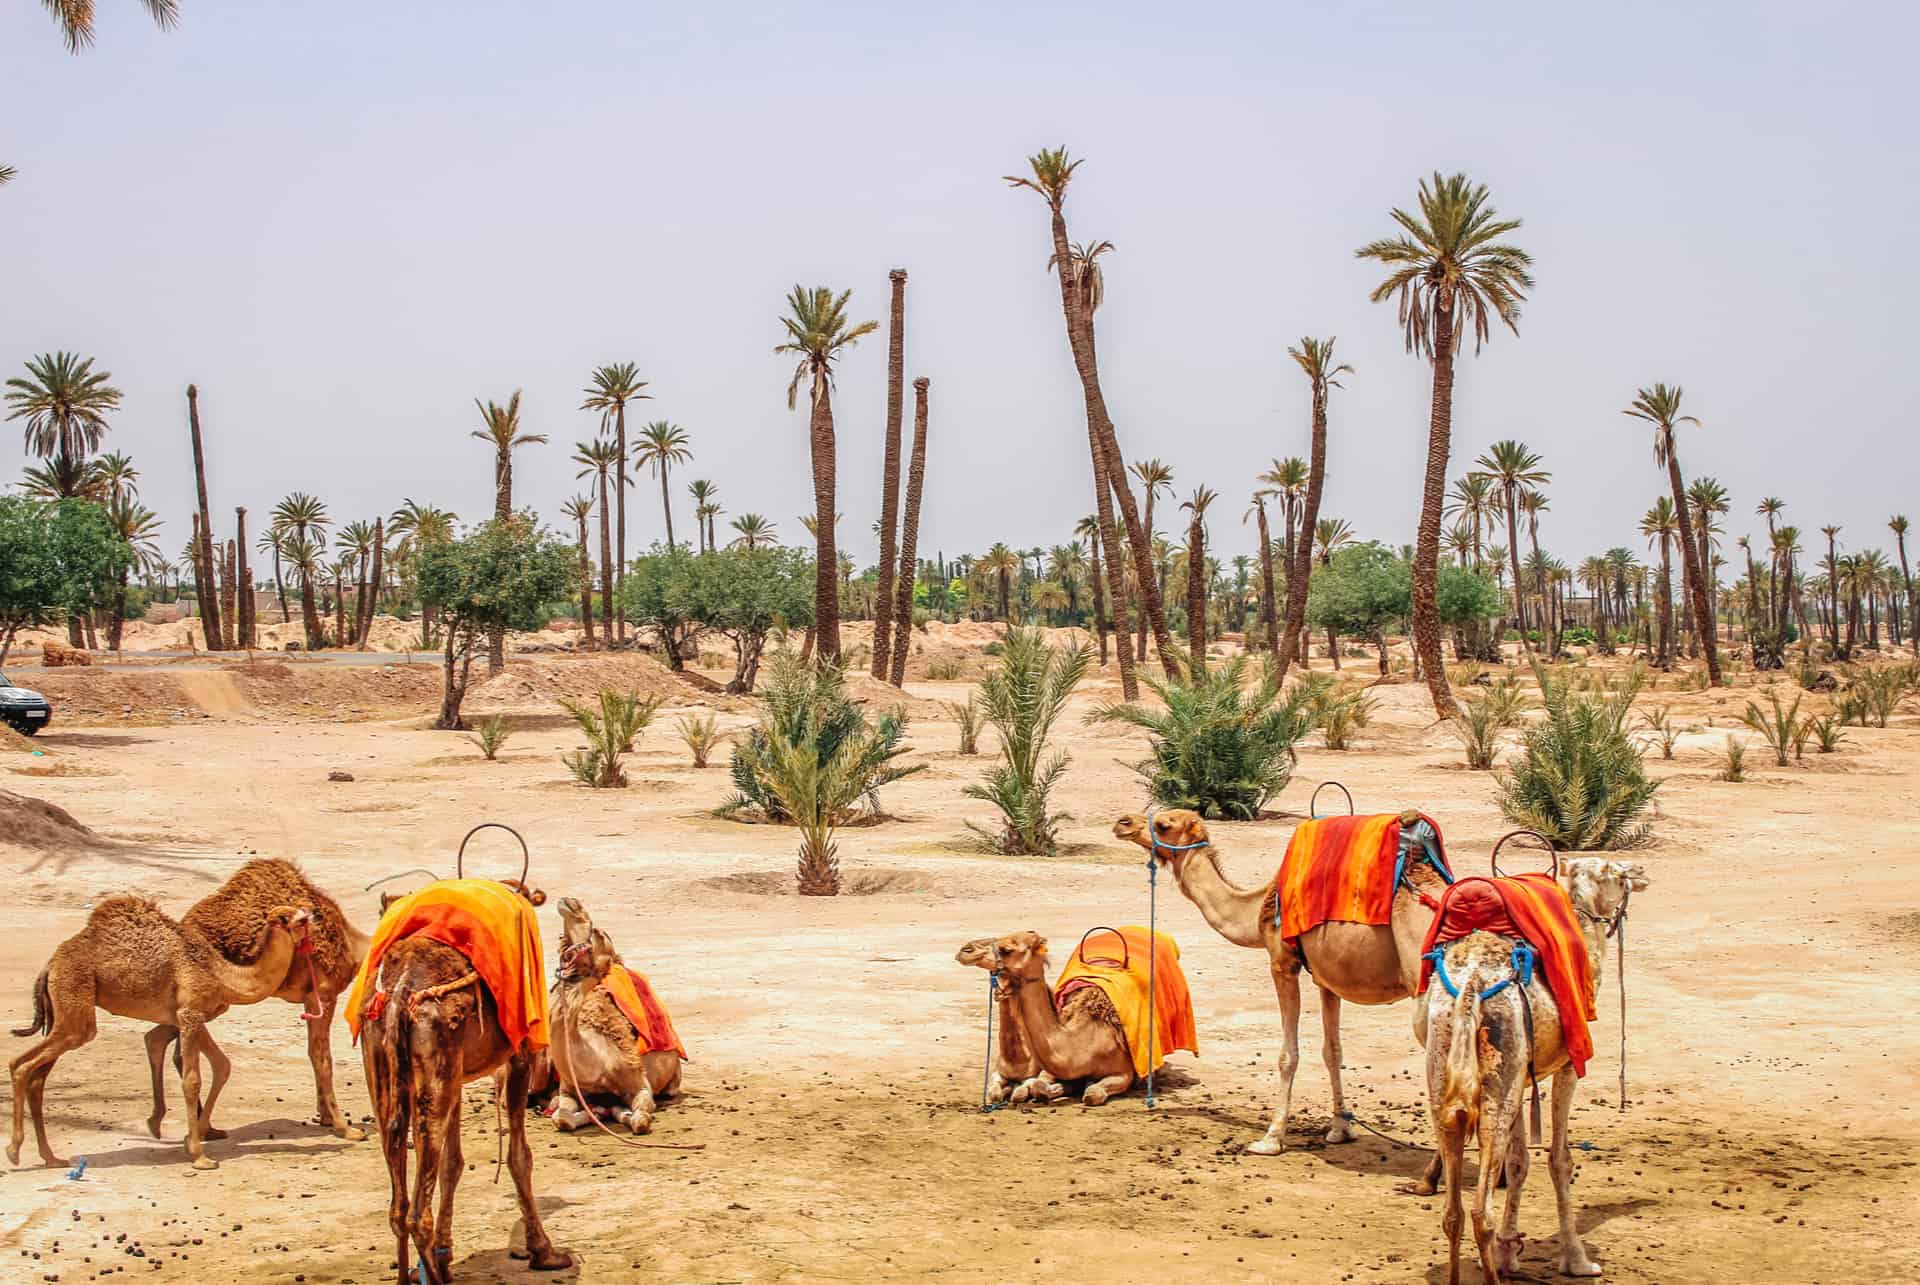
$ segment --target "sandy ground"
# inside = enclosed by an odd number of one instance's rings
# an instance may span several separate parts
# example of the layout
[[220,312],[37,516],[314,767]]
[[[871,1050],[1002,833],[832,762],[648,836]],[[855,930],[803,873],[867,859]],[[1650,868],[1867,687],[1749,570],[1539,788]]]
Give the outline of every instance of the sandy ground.
[[[963,822],[989,816],[959,790],[986,762],[959,758],[952,724],[923,719],[911,732],[921,773],[886,792],[890,823],[841,833],[842,862],[876,891],[829,901],[788,896],[792,834],[707,816],[728,790],[724,767],[692,770],[665,714],[631,761],[632,789],[596,793],[571,787],[557,759],[576,739],[551,702],[525,703],[501,763],[391,707],[335,722],[327,709],[226,702],[187,722],[104,712],[93,727],[62,724],[37,739],[45,757],[0,752],[0,785],[57,802],[124,848],[35,852],[0,844],[13,892],[0,907],[0,1004],[24,1019],[32,977],[100,894],[133,888],[179,912],[252,854],[292,856],[371,928],[378,879],[417,867],[448,871],[461,833],[485,818],[511,822],[532,840],[536,884],[581,899],[667,1000],[692,1053],[685,1099],[664,1109],[653,1139],[704,1151],[636,1150],[534,1121],[535,1179],[550,1230],[582,1263],[558,1280],[1443,1280],[1439,1203],[1393,1193],[1425,1155],[1374,1136],[1327,1148],[1327,1085],[1314,1037],[1304,1051],[1291,1150],[1273,1159],[1242,1155],[1276,1104],[1279,1023],[1263,955],[1226,944],[1164,880],[1158,922],[1178,937],[1197,1006],[1202,1056],[1177,1055],[1150,1114],[1138,1092],[1109,1104],[979,1113],[985,979],[951,960],[966,938],[1031,927],[1064,948],[1091,924],[1145,921],[1149,907],[1140,851],[1107,835],[1112,815],[1139,806],[1136,737],[1078,723],[1111,679],[1090,683],[1065,725],[1069,851],[1054,860],[982,857],[969,851]],[[1920,1038],[1908,1024],[1919,943],[1920,720],[1909,714],[1802,768],[1755,767],[1745,785],[1713,780],[1710,758],[1747,694],[1652,694],[1701,726],[1663,763],[1650,890],[1635,899],[1628,940],[1630,1106],[1619,1110],[1615,973],[1608,965],[1595,1063],[1574,1109],[1581,1229],[1613,1282],[1915,1280]],[[96,1042],[62,1060],[48,1088],[49,1125],[61,1154],[90,1161],[81,1182],[37,1166],[0,1174],[0,1279],[82,1281],[105,1275],[361,1282],[393,1279],[385,1170],[375,1143],[340,1142],[312,1125],[310,1073],[293,1009],[273,1003],[227,1013],[215,1029],[235,1060],[213,1173],[185,1167],[177,1083],[165,1143],[145,1135],[146,1077],[137,1024],[102,1014]],[[1480,870],[1501,822],[1487,775],[1470,773],[1414,688],[1395,686],[1358,750],[1335,754],[1309,743],[1275,820],[1215,827],[1229,869],[1248,884],[1271,877],[1315,781],[1337,777],[1369,811],[1421,807],[1441,820],[1457,870]],[[1345,1009],[1346,1081],[1354,1110],[1385,1133],[1423,1144],[1419,1056],[1405,1006]],[[510,1184],[492,1185],[493,1119],[484,1086],[469,1087],[455,1265],[463,1280],[529,1279],[504,1253],[513,1214]],[[1525,1195],[1526,1276],[1553,1276],[1552,1188],[1540,1164]],[[369,1109],[359,1057],[339,1025],[334,1044],[341,1099],[356,1116]],[[508,874],[518,855],[475,840],[475,866]],[[965,696],[962,683],[911,683],[917,701]],[[749,716],[708,700],[727,727]]]

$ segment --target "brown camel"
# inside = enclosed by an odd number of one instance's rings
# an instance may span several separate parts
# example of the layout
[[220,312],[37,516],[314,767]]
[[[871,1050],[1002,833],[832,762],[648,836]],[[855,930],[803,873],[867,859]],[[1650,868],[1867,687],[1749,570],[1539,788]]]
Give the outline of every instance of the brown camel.
[[[308,950],[300,951],[271,997],[302,1006],[309,1058],[314,1071],[317,1117],[338,1136],[351,1141],[364,1140],[365,1133],[348,1122],[334,1092],[330,1034],[338,998],[350,985],[368,949],[368,937],[354,929],[335,901],[313,885],[293,863],[275,858],[249,861],[218,889],[188,910],[181,925],[207,939],[229,963],[239,966],[252,965],[261,939],[260,926],[274,904],[291,903],[310,907]],[[164,1054],[179,1032],[167,1024],[150,1029],[146,1037],[154,1108],[148,1122],[149,1132],[158,1139],[166,1108],[163,1073]],[[217,1140],[226,1134],[203,1119],[203,1137]]]
[[[1537,1078],[1551,1077],[1553,1115],[1549,1163],[1560,1222],[1558,1271],[1569,1276],[1590,1277],[1601,1275],[1579,1238],[1571,1195],[1570,1110],[1578,1079],[1567,1055],[1558,1006],[1542,970],[1534,971],[1523,996],[1513,968],[1513,941],[1476,931],[1447,945],[1442,964],[1459,994],[1451,997],[1435,985],[1415,1001],[1417,1025],[1432,1025],[1426,1039],[1429,1114],[1448,1185],[1443,1225],[1449,1244],[1449,1285],[1459,1285],[1465,1145],[1477,1130],[1481,1155],[1472,1215],[1475,1240],[1487,1281],[1495,1283],[1516,1268],[1524,1240],[1517,1228],[1517,1215],[1530,1160],[1526,1134],[1519,1121],[1532,1069]],[[1637,863],[1580,857],[1563,862],[1561,877],[1578,915],[1596,987],[1601,982],[1607,942],[1630,893],[1649,886],[1644,868]],[[1504,1171],[1507,1191],[1499,1233],[1493,1231],[1490,1206],[1493,1188]]]
[[636,1030],[602,985],[611,970],[625,967],[616,949],[575,898],[567,897],[558,902],[563,925],[560,960],[551,994],[552,1043],[547,1051],[558,1084],[553,1115],[556,1126],[564,1132],[592,1124],[590,1098],[613,1097],[625,1104],[617,1119],[635,1134],[650,1133],[659,1098],[679,1095],[683,1060],[675,1049],[638,1051]]
[[[1042,1067],[1013,1008],[1014,992],[1005,985],[996,985],[993,995],[997,1014],[997,1042],[986,1090],[987,1102],[1021,1104],[1029,1100],[1054,1102],[1067,1091]],[[1001,971],[1001,960],[994,938],[979,938],[962,945],[955,957],[960,964],[982,968],[991,973]]]
[[[248,966],[231,964],[204,937],[166,916],[151,900],[119,894],[96,905],[83,929],[57,947],[35,984],[33,1022],[14,1035],[47,1037],[12,1060],[13,1124],[7,1159],[17,1165],[23,1138],[23,1109],[30,1104],[40,1156],[46,1165],[66,1165],[50,1148],[44,1125],[43,1098],[48,1074],[62,1054],[88,1043],[96,1034],[95,1008],[177,1029],[182,1047],[181,1077],[188,1118],[185,1147],[195,1169],[214,1169],[218,1162],[204,1154],[206,1123],[231,1070],[230,1060],[212,1039],[207,1024],[234,1004],[254,1004],[270,995],[282,982],[307,929],[308,911],[283,904],[262,915]],[[202,1105],[200,1063],[203,1052],[213,1067],[211,1086]]]
[[[554,1246],[544,1227],[533,1194],[531,1150],[526,1138],[525,1122],[532,1051],[512,1046],[501,1028],[494,996],[479,980],[466,956],[451,947],[418,935],[397,940],[380,959],[376,987],[368,987],[359,1015],[364,1064],[391,1184],[389,1219],[396,1241],[397,1281],[410,1285],[410,1246],[417,1251],[421,1285],[445,1285],[451,1278],[453,1200],[464,1166],[460,1137],[461,1085],[507,1067],[504,1096],[509,1128],[508,1160],[526,1233],[526,1256],[535,1270],[559,1270],[572,1266],[572,1257]],[[408,1197],[407,1148],[411,1137],[417,1151],[416,1185]],[[536,906],[545,896],[519,889]],[[440,1188],[438,1213],[432,1211],[436,1185]]]
[[[1346,1115],[1341,1078],[1340,1010],[1343,1000],[1365,1005],[1389,1004],[1413,996],[1420,975],[1420,948],[1434,911],[1420,900],[1421,892],[1437,897],[1446,885],[1440,875],[1424,862],[1409,861],[1404,882],[1394,892],[1390,925],[1326,922],[1301,935],[1297,947],[1282,939],[1275,904],[1275,879],[1249,890],[1233,884],[1225,875],[1203,819],[1193,810],[1175,809],[1153,815],[1129,814],[1118,818],[1112,832],[1149,850],[1158,862],[1171,869],[1180,888],[1216,932],[1237,946],[1266,949],[1283,1021],[1282,1102],[1265,1135],[1244,1148],[1252,1154],[1271,1155],[1284,1151],[1294,1080],[1299,1066],[1300,970],[1310,961],[1312,979],[1320,989],[1325,1062],[1331,1081],[1333,1122],[1325,1138],[1330,1144],[1351,1141],[1354,1135]],[[1438,1173],[1437,1162],[1430,1173],[1429,1186]]]
[[1046,1072],[1058,1081],[1084,1081],[1082,1105],[1098,1106],[1131,1087],[1135,1078],[1134,1061],[1118,1014],[1104,991],[1098,985],[1075,988],[1058,1010],[1045,976],[1046,939],[1033,932],[1019,932],[998,939],[995,945],[1001,965],[1001,986],[1011,994],[1009,1011],[1020,1023],[1023,1034]]

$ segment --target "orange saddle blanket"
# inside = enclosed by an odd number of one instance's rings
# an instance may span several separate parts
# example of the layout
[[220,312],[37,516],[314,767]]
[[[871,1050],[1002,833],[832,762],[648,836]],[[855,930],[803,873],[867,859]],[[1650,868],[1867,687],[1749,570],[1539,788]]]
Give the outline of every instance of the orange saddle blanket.
[[688,1056],[670,1015],[645,976],[637,971],[622,966],[610,971],[600,984],[637,1033],[637,1049],[642,1054],[658,1051],[673,1051],[685,1060]]
[[[1588,1023],[1596,1019],[1595,980],[1574,907],[1565,891],[1548,873],[1532,872],[1516,876],[1465,878],[1453,884],[1446,892],[1422,947],[1423,956],[1476,930],[1527,941],[1535,950],[1560,1017],[1566,1049],[1577,1074],[1583,1076],[1593,1049]],[[1424,960],[1419,986],[1424,992],[1432,974],[1433,960]]]
[[[1324,922],[1343,922],[1380,925],[1390,922],[1395,889],[1405,858],[1427,860],[1451,883],[1438,826],[1425,816],[1411,813],[1319,818],[1306,821],[1294,831],[1275,883],[1282,937],[1289,942]],[[1422,824],[1432,832],[1428,842]]]
[[[1054,993],[1057,1005],[1078,986],[1098,986],[1113,1004],[1128,1042],[1137,1074],[1144,1076],[1164,1063],[1167,1054],[1175,1049],[1198,1053],[1191,995],[1179,959],[1179,949],[1172,936],[1136,925],[1095,931],[1071,955],[1062,970]],[[1149,956],[1152,975],[1152,1020],[1149,1024]]]
[[377,1004],[385,994],[378,990],[379,967],[385,954],[397,941],[421,935],[464,954],[494,999],[503,1033],[515,1049],[546,1047],[549,1043],[547,990],[544,980],[541,943],[533,905],[501,882],[482,879],[440,880],[392,904],[381,919],[347,1000],[346,1020],[357,1042],[364,996],[373,991]]

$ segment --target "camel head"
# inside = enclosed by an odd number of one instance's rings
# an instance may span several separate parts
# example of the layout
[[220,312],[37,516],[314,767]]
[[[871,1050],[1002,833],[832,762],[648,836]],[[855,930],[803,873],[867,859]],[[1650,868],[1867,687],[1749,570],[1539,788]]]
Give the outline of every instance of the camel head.
[[1645,890],[1651,882],[1642,863],[1588,857],[1562,860],[1560,880],[1575,907],[1594,921],[1611,921],[1627,903],[1629,892]]
[[559,903],[563,929],[557,974],[566,981],[584,977],[601,978],[622,961],[607,935],[594,927],[590,916],[578,899],[564,896]]
[[547,897],[543,890],[531,887],[518,880],[507,879],[498,881],[524,898],[533,906],[538,907],[546,903]]
[[955,956],[956,962],[963,965],[976,967],[989,971],[994,971],[1000,967],[1000,959],[995,938],[987,937],[972,940],[961,946]]
[[1112,826],[1115,837],[1133,842],[1152,853],[1161,863],[1170,863],[1180,855],[1210,841],[1209,829],[1198,813],[1188,809],[1172,809],[1156,813],[1150,821],[1145,815],[1137,813],[1124,814]]
[[1043,936],[1030,931],[1022,931],[1000,938],[993,943],[993,951],[997,955],[1002,973],[1008,977],[1023,980],[1041,980],[1044,976],[1047,942]]
[[298,908],[288,905],[277,905],[270,910],[267,917],[267,922],[269,929],[276,927],[284,929],[292,936],[296,944],[307,939],[311,924],[311,912],[304,908]]

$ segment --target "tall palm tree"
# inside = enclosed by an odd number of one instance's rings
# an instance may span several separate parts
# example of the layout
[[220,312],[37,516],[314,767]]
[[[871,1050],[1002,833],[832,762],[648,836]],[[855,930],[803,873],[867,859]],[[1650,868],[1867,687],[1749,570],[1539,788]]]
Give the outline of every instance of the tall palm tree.
[[[77,53],[94,42],[94,0],[43,0],[58,25],[70,53]],[[154,21],[162,30],[174,28],[179,19],[178,0],[140,0]],[[11,176],[11,171],[6,171],[0,181]]]
[[1444,177],[1437,173],[1420,184],[1417,216],[1396,208],[1391,214],[1403,234],[1370,243],[1356,251],[1357,256],[1387,265],[1391,272],[1370,294],[1373,302],[1395,299],[1408,351],[1431,360],[1432,384],[1427,461],[1412,573],[1412,625],[1415,649],[1437,712],[1444,718],[1458,713],[1443,666],[1437,598],[1437,576],[1441,514],[1450,450],[1455,348],[1470,325],[1478,353],[1496,318],[1516,333],[1520,307],[1533,283],[1528,253],[1501,239],[1521,227],[1520,220],[1501,220],[1488,202],[1488,190],[1460,174]]
[[1477,566],[1484,560],[1484,535],[1487,526],[1501,510],[1501,500],[1495,488],[1494,479],[1484,472],[1473,472],[1454,479],[1443,509],[1443,518],[1455,518],[1457,526],[1463,527],[1466,533],[1465,548],[1473,564]]
[[1700,547],[1702,564],[1706,572],[1710,619],[1716,615],[1712,609],[1719,593],[1715,569],[1721,560],[1717,556],[1715,536],[1724,533],[1716,518],[1730,511],[1730,501],[1727,491],[1715,478],[1705,476],[1694,479],[1688,486],[1688,496],[1695,537]]
[[[522,433],[520,423],[521,392],[516,388],[505,407],[493,402],[474,402],[482,414],[483,428],[472,431],[471,436],[491,444],[494,448],[495,500],[495,520],[505,522],[512,517],[512,452],[522,446],[547,442],[545,434]],[[489,673],[498,673],[504,666],[504,629],[490,629],[488,659]]]
[[[614,601],[616,592],[611,513],[610,477],[620,466],[621,458],[617,443],[602,436],[589,443],[577,443],[572,461],[580,466],[575,478],[594,476],[597,480],[600,515],[601,577],[603,634],[609,641],[614,638]],[[672,640],[663,636],[662,642],[668,645],[670,669],[678,670],[682,667],[680,655],[671,646]]]
[[1820,528],[1821,533],[1828,539],[1829,551],[1826,562],[1829,604],[1828,617],[1830,643],[1840,657],[1844,659],[1846,654],[1840,650],[1838,599],[1839,573],[1839,560],[1837,552],[1837,535],[1843,528],[1839,525],[1830,524]]
[[89,471],[110,502],[137,496],[140,472],[129,456],[121,452],[110,452],[90,462]]
[[126,597],[130,573],[136,569],[150,569],[162,560],[156,540],[161,523],[157,515],[139,504],[129,492],[111,495],[106,506],[107,517],[115,535],[131,549],[132,561],[120,567],[107,625],[109,650],[119,651],[126,613]]
[[921,375],[912,381],[915,395],[914,437],[907,469],[901,519],[901,539],[899,547],[899,568],[895,585],[896,599],[892,645],[888,681],[897,688],[903,686],[914,614],[914,586],[919,567],[917,560],[919,522],[924,488],[929,409],[929,378]]
[[695,502],[696,530],[702,552],[710,550],[713,546],[711,525],[713,518],[721,512],[717,500],[718,488],[709,480],[697,479],[688,486],[689,493]]
[[1913,584],[1905,541],[1909,528],[1908,518],[1903,515],[1894,515],[1888,522],[1889,529],[1895,534],[1899,566],[1908,620],[1912,622],[1907,626],[1908,639],[1916,655],[1920,657],[1920,605],[1914,602]]
[[108,416],[121,407],[122,393],[110,384],[111,374],[93,369],[93,359],[64,351],[36,356],[26,363],[26,376],[7,379],[5,386],[9,421],[23,420],[26,451],[49,461],[77,479],[83,475],[89,455],[98,450],[109,428]]
[[908,274],[904,268],[894,268],[888,273],[891,290],[883,455],[882,499],[879,523],[879,559],[874,618],[874,640],[870,668],[872,677],[885,682],[890,670],[895,591],[904,405],[904,295]]
[[592,596],[592,568],[588,540],[588,520],[592,514],[595,502],[591,494],[571,496],[562,505],[563,514],[577,523],[577,550],[581,589],[581,616],[586,644],[590,647],[595,643]]
[[[1552,475],[1540,467],[1541,458],[1522,443],[1513,439],[1505,439],[1494,444],[1476,459],[1476,467],[1499,490],[1508,529],[1509,548],[1518,551],[1517,515],[1520,510],[1520,489],[1546,484]],[[1515,576],[1515,613],[1524,649],[1530,650],[1527,619],[1521,577]]]
[[861,338],[879,328],[876,321],[850,322],[846,310],[851,290],[836,295],[826,286],[809,288],[796,285],[787,299],[788,315],[780,319],[788,338],[774,348],[775,354],[799,357],[788,391],[788,407],[794,410],[802,381],[810,385],[809,435],[815,498],[816,579],[814,637],[821,656],[836,660],[840,653],[836,526],[836,439],[831,399],[834,363]]
[[336,538],[336,547],[353,560],[356,591],[352,629],[342,642],[345,646],[349,638],[356,646],[370,622],[371,609],[368,575],[376,542],[376,535],[373,525],[363,520],[357,520],[342,527]]
[[[611,428],[620,461],[616,475],[616,546],[617,552],[616,587],[623,582],[626,563],[626,520],[625,489],[630,459],[625,418],[628,402],[651,399],[643,390],[649,382],[638,378],[637,363],[622,362],[600,366],[592,372],[581,409],[600,412],[602,436]],[[620,622],[620,633],[624,637],[624,619]]]
[[1010,624],[1010,595],[1012,579],[1019,569],[1020,559],[1014,550],[1002,542],[996,542],[981,558],[976,564],[976,569],[985,575],[990,576],[997,587],[1001,620]]
[[751,550],[773,543],[774,527],[762,514],[746,513],[735,518],[729,527],[736,533],[736,537],[731,543],[732,547],[742,547]]
[[[323,500],[303,492],[294,492],[276,505],[272,512],[273,528],[283,534],[278,556],[283,558],[301,572],[303,619],[309,650],[325,644],[315,602],[316,570],[320,555],[324,549],[324,531],[332,523]],[[305,554],[305,562],[295,552],[297,547]]]
[[[1144,502],[1144,527],[1149,541],[1153,540],[1155,531],[1153,517],[1157,494],[1172,494],[1173,468],[1156,457],[1132,463],[1128,470],[1141,485]],[[1143,662],[1147,659],[1148,622],[1144,611],[1139,618],[1136,648],[1136,662]],[[1163,602],[1167,586],[1165,577],[1161,576],[1155,583]]]
[[[1340,387],[1339,375],[1352,372],[1352,366],[1333,362],[1334,339],[1303,338],[1298,347],[1289,347],[1288,353],[1309,380],[1311,392],[1311,440],[1307,488],[1301,511],[1301,530],[1313,530],[1317,523],[1326,474],[1327,415],[1330,390]],[[1312,560],[1304,545],[1293,550],[1292,574],[1289,578],[1288,622],[1278,661],[1282,676],[1295,658],[1297,645],[1305,624],[1306,597],[1310,585]]]
[[1654,452],[1656,463],[1667,468],[1674,510],[1679,524],[1679,536],[1694,626],[1705,652],[1711,684],[1718,686],[1722,681],[1706,590],[1706,554],[1693,539],[1693,523],[1678,458],[1674,431],[1679,423],[1700,424],[1696,417],[1681,414],[1682,387],[1657,383],[1650,388],[1640,388],[1633,402],[1623,413],[1651,424],[1655,429]]
[[1671,542],[1683,530],[1672,502],[1668,496],[1660,496],[1641,519],[1640,532],[1648,537],[1650,548],[1657,544],[1661,557],[1658,600],[1658,617],[1660,636],[1655,662],[1656,666],[1663,669],[1671,668],[1676,649],[1674,645],[1671,576]]
[[[1541,491],[1529,487],[1519,492],[1518,501],[1521,512],[1526,515],[1533,560],[1542,567],[1548,565],[1541,552],[1538,537],[1539,514],[1551,508],[1548,499]],[[1545,584],[1535,575],[1535,587],[1544,594]],[[1516,576],[1516,586],[1521,582]]]
[[1355,542],[1355,532],[1348,521],[1335,518],[1322,518],[1317,521],[1313,533],[1312,548],[1321,566],[1329,565],[1335,552]]
[[273,522],[263,531],[256,545],[256,551],[271,555],[274,577],[283,625],[290,617],[285,588],[282,561],[288,530],[277,522]]
[[219,596],[206,476],[205,455],[199,414],[197,386],[190,383],[186,389],[189,417],[190,442],[198,505],[197,517],[196,598],[208,650],[221,650],[224,638],[219,608]]
[[671,515],[670,494],[668,480],[671,467],[691,459],[688,434],[681,428],[666,421],[655,421],[645,426],[634,449],[633,460],[635,467],[648,466],[654,470],[660,481],[668,550],[675,546]]
[[1205,513],[1217,496],[1212,489],[1202,485],[1180,507],[1190,515],[1187,546],[1189,573],[1187,580],[1187,612],[1192,675],[1197,677],[1205,673],[1207,624],[1206,617],[1207,594]]
[[1280,649],[1276,602],[1276,585],[1273,573],[1273,546],[1266,508],[1266,499],[1274,492],[1264,489],[1256,489],[1251,496],[1251,507],[1243,517],[1243,524],[1248,516],[1256,517],[1259,540],[1260,584],[1259,616],[1269,654],[1277,657]]
[[[1139,598],[1166,676],[1177,677],[1180,666],[1166,623],[1161,591],[1154,580],[1150,563],[1151,532],[1142,522],[1126,478],[1124,459],[1099,380],[1093,316],[1104,289],[1095,271],[1099,254],[1112,247],[1103,242],[1082,259],[1074,272],[1057,271],[1069,348],[1082,389],[1092,447],[1102,456],[1108,485],[1119,505],[1140,586]],[[1042,150],[1028,158],[1028,175],[1004,175],[1010,186],[1039,194],[1048,206],[1052,253],[1049,263],[1058,267],[1077,262],[1068,240],[1063,201],[1080,162],[1070,159],[1065,147]],[[1123,698],[1132,699],[1124,690],[1128,676],[1123,666]],[[1116,542],[1116,532],[1109,536],[1110,549]]]

